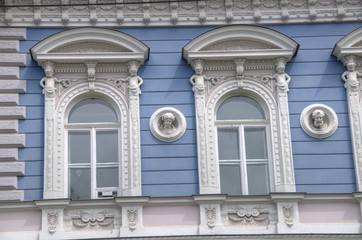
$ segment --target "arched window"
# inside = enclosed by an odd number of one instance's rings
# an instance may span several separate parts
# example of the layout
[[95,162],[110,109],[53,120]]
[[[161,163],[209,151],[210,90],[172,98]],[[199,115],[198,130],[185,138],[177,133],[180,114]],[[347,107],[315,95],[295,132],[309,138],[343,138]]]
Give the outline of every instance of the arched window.
[[69,197],[72,199],[89,199],[93,198],[117,196],[119,184],[120,142],[119,130],[120,124],[116,113],[113,107],[107,101],[97,98],[89,98],[76,103],[72,108],[68,116],[68,122],[65,127],[67,131],[68,142],[67,146],[68,150],[68,165]]
[[264,27],[248,25],[234,25],[216,28],[197,37],[187,44],[183,49],[183,58],[193,67],[195,74],[190,77],[195,99],[195,110],[200,194],[216,194],[220,193],[235,194],[266,194],[271,191],[282,192],[295,192],[294,170],[289,118],[288,95],[288,84],[292,80],[286,71],[286,65],[296,53],[298,49],[298,45],[295,41],[276,31]]
[[138,40],[126,34],[115,30],[99,28],[76,28],[57,33],[36,44],[31,50],[32,58],[44,68],[45,77],[41,79],[40,83],[43,88],[44,100],[44,188],[43,195],[44,199],[57,199],[61,198],[84,199],[117,196],[138,196],[142,195],[141,186],[141,169],[140,124],[139,97],[143,80],[138,74],[138,70],[148,58],[149,48]]
[[217,111],[215,123],[217,129],[218,147],[218,154],[220,170],[220,183],[221,193],[228,194],[235,194],[252,195],[267,194],[270,188],[269,173],[269,158],[267,138],[267,130],[269,121],[266,119],[264,111],[260,104],[255,100],[249,97],[241,96],[232,96],[222,102]]

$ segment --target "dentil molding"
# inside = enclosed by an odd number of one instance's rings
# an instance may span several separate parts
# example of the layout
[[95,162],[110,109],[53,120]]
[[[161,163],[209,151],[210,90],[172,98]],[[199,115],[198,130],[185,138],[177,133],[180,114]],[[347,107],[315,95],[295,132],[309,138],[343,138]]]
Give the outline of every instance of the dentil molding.
[[4,7],[0,11],[0,26],[108,26],[153,26],[196,25],[241,24],[304,23],[323,22],[358,21],[362,19],[362,7],[359,0],[285,0],[279,1],[273,0],[269,1],[253,0],[224,0],[192,1],[161,1],[143,0],[138,3],[126,0],[102,1],[76,1],[77,5],[73,5],[74,1],[66,0],[29,1],[25,0],[4,0]]

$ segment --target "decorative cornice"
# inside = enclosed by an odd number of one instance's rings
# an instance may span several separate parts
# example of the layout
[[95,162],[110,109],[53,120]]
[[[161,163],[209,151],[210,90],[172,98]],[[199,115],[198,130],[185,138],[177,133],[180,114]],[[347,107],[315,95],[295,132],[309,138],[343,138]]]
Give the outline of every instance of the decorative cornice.
[[138,4],[128,2],[121,0],[115,0],[116,4],[109,4],[109,2],[87,1],[82,5],[73,6],[70,0],[51,0],[45,1],[6,0],[0,14],[0,26],[14,26],[18,27],[37,26],[51,26],[55,27],[64,26],[70,27],[79,26],[174,26],[234,24],[261,24],[325,22],[358,21],[362,19],[362,7],[359,0],[341,0],[337,1],[327,0],[310,0],[306,1],[294,0],[270,1],[255,1],[232,0],[220,1],[216,0],[202,1],[163,1],[155,3],[149,0],[144,0]]

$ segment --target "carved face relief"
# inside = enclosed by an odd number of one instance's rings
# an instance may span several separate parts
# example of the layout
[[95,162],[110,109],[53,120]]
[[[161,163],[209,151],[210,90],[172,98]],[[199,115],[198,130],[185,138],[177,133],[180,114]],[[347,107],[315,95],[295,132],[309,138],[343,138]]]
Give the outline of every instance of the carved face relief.
[[162,141],[169,142],[174,141],[180,138],[184,133],[186,129],[186,122],[185,118],[181,112],[173,108],[169,108],[165,107],[167,108],[162,108],[156,111],[152,116],[150,120],[150,127],[151,131],[156,138]]
[[338,126],[338,119],[336,114],[334,110],[327,106],[322,104],[312,104],[304,109],[301,115],[300,122],[303,130],[310,136],[316,138],[326,138],[332,135],[336,130]]

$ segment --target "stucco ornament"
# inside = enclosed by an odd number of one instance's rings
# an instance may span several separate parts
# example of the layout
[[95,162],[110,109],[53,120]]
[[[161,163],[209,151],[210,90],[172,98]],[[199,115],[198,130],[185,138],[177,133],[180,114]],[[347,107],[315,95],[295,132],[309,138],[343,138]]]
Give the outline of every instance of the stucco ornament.
[[182,136],[186,130],[186,120],[183,114],[178,110],[174,108],[169,107],[165,107],[160,109],[153,113],[150,120],[150,129],[153,135],[158,139],[162,141],[169,142],[175,141],[182,137]]
[[316,138],[326,138],[332,135],[336,130],[338,126],[338,119],[335,111],[331,108],[323,104],[312,104],[305,108],[302,113],[300,119],[300,123],[304,131],[310,136]]

